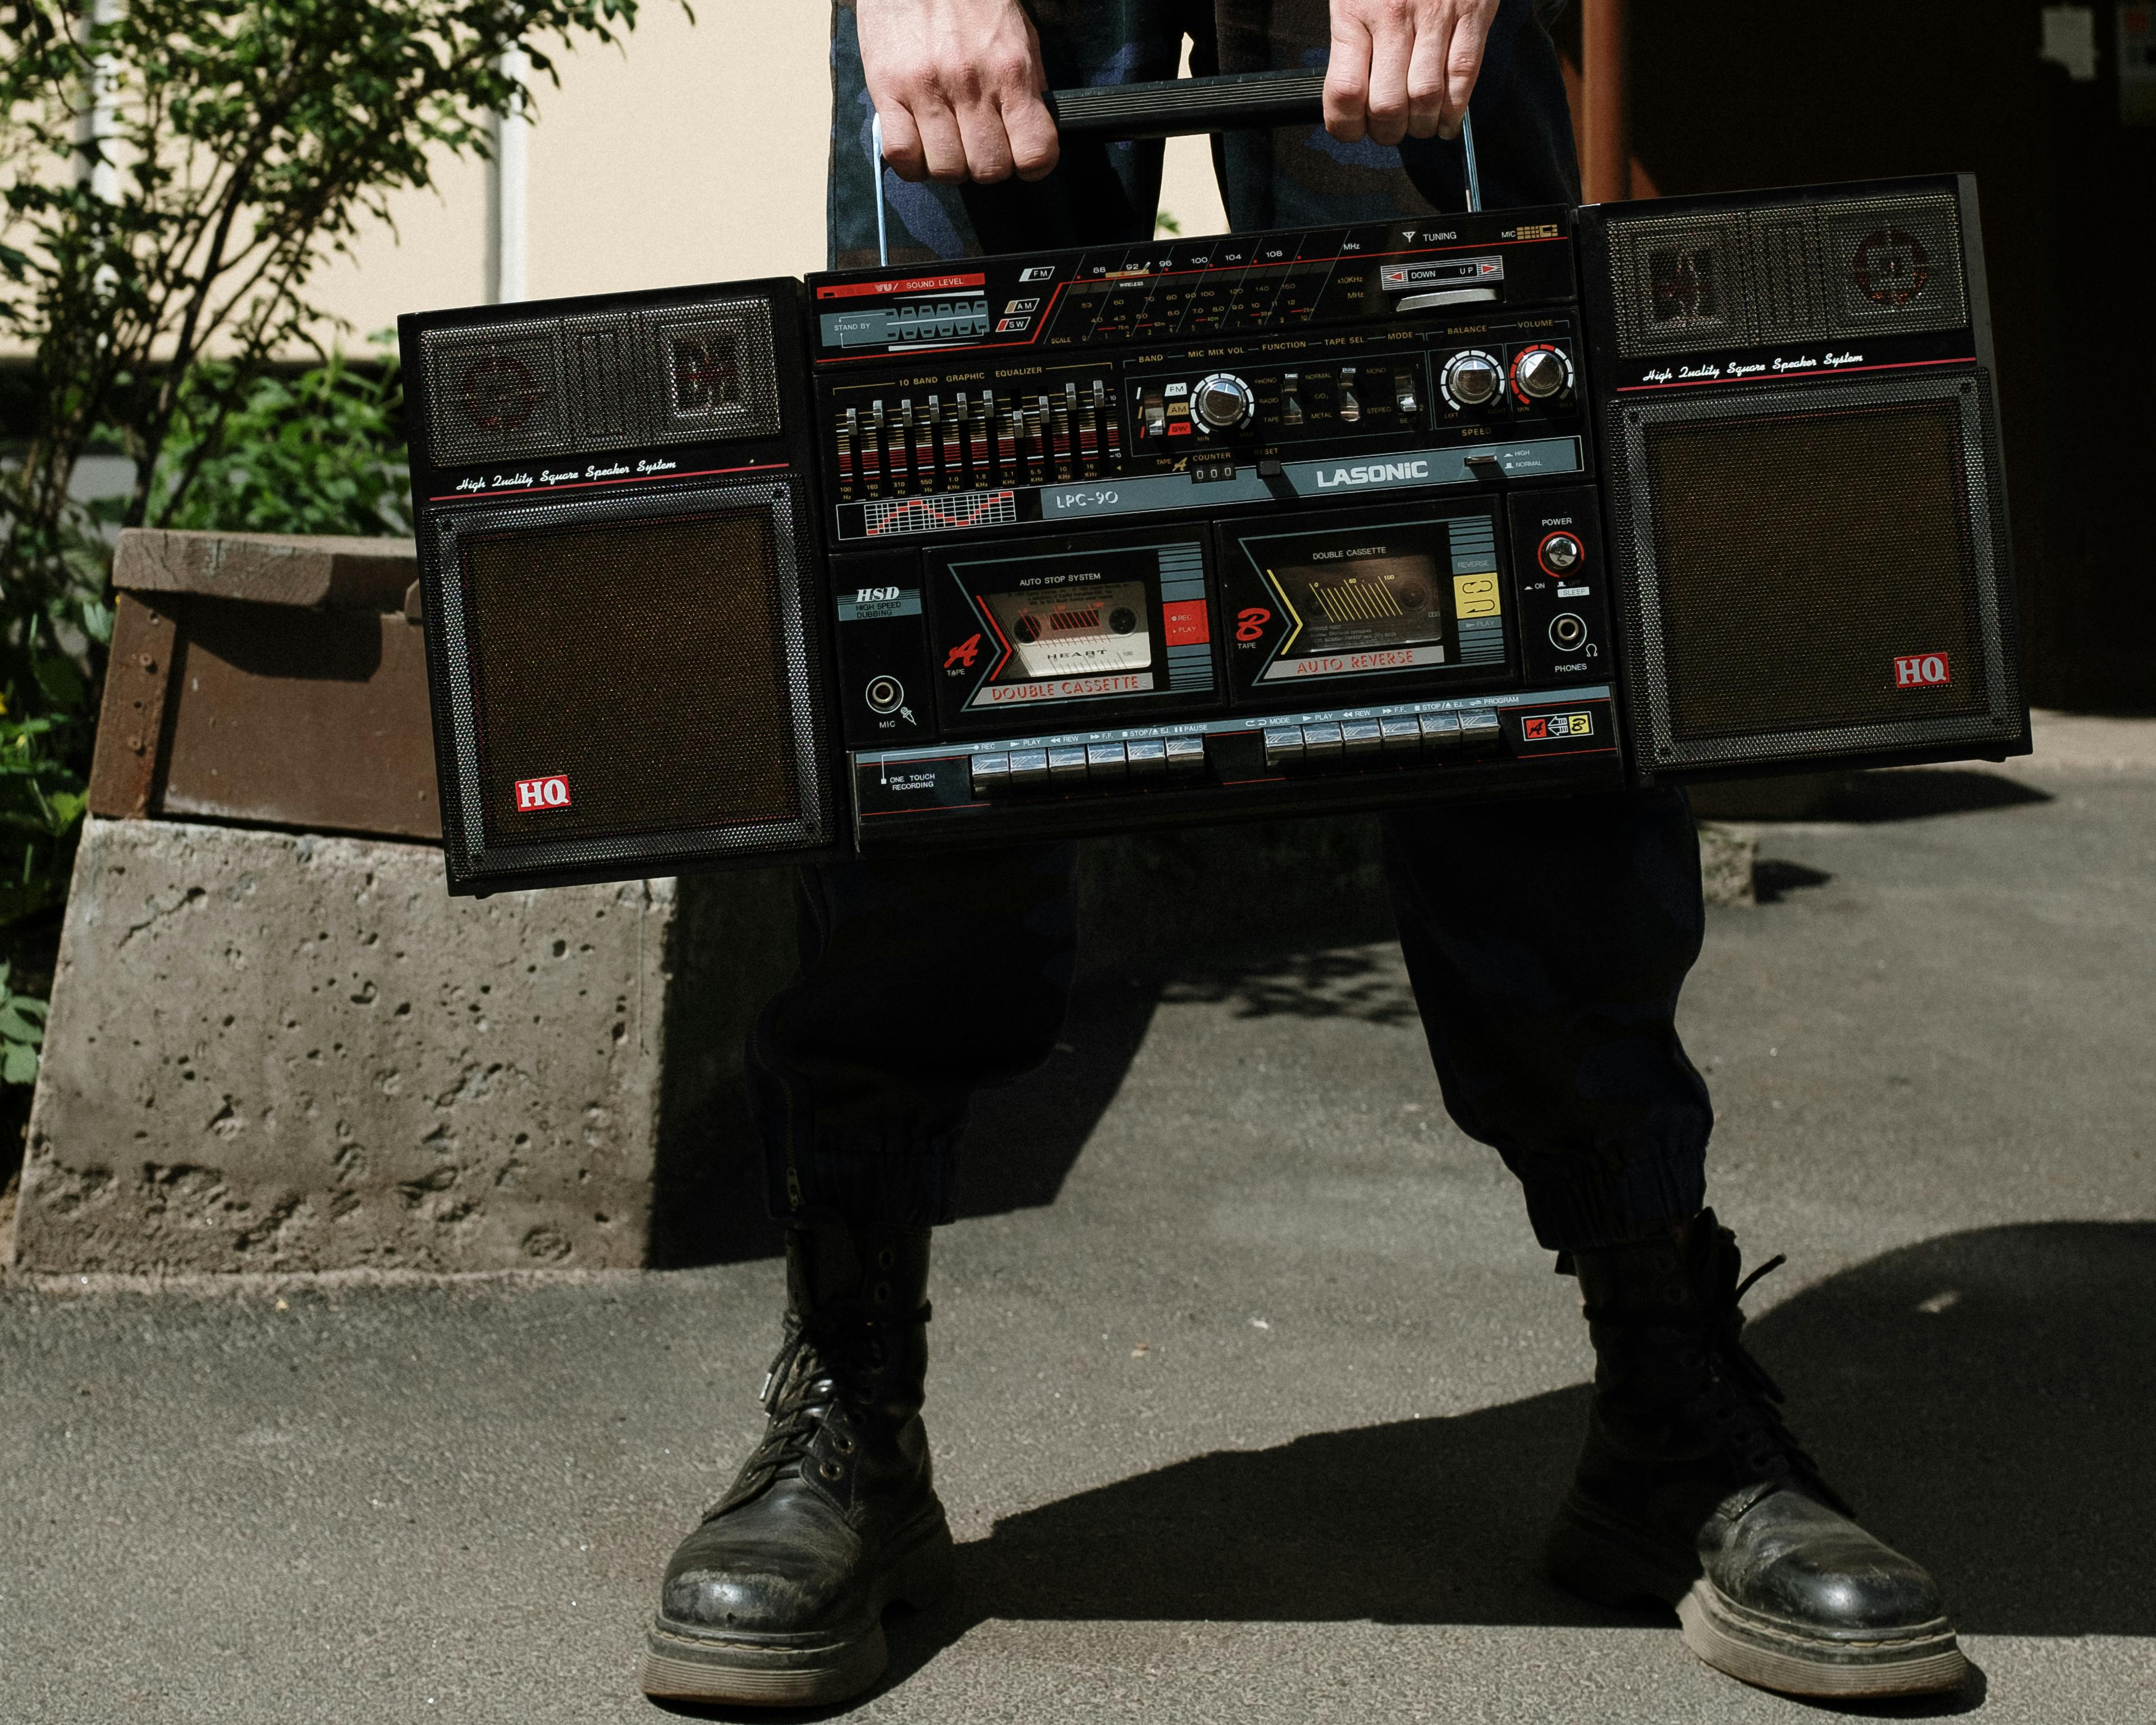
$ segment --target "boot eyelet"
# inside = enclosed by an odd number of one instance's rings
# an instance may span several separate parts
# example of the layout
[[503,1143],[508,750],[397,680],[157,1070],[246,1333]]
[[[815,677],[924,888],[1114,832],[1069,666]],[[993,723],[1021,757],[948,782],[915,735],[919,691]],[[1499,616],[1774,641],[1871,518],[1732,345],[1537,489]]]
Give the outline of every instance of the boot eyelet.
[[844,1471],[843,1465],[834,1461],[827,1461],[819,1465],[819,1472],[826,1481],[836,1481],[843,1477]]
[[871,1302],[880,1307],[890,1302],[891,1293],[890,1284],[886,1281],[879,1281],[871,1291]]
[[850,1436],[832,1432],[831,1438],[833,1446],[840,1455],[851,1455],[856,1449],[856,1441]]
[[895,1248],[886,1245],[879,1253],[876,1264],[880,1270],[888,1271],[895,1266],[896,1256]]

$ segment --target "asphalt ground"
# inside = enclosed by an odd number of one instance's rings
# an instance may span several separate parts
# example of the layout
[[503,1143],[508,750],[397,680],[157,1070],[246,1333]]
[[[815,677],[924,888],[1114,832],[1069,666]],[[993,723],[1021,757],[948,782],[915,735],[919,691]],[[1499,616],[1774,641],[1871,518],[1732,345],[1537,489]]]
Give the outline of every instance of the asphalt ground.
[[[1604,1611],[1546,1584],[1535,1552],[1578,1444],[1590,1362],[1572,1286],[1534,1245],[1502,1168],[1445,1122],[1382,912],[1274,920],[1241,947],[1214,938],[1194,897],[1187,942],[1103,939],[1058,1058],[983,1110],[963,1221],[939,1235],[929,1425],[960,1544],[960,1586],[944,1605],[892,1620],[893,1669],[855,1715],[875,1721],[1310,1720],[1800,1722],[1841,1712],[1748,1690],[1695,1661],[1666,1614]],[[2054,726],[2033,762],[1870,776],[1762,835],[1761,905],[1715,910],[1684,1024],[1718,1106],[1711,1196],[1753,1260],[1790,1256],[1750,1297],[1756,1352],[1788,1390],[1793,1424],[1875,1528],[1938,1574],[1981,1676],[1965,1693],[1889,1714],[1965,1712],[2050,1725],[2156,1720],[2156,1504],[2147,1475],[2155,1331],[2156,724]],[[660,1567],[757,1430],[756,1389],[775,1338],[780,1279],[759,1225],[743,1224],[734,1261],[635,1276],[0,1284],[0,1721],[654,1721],[634,1676]]]

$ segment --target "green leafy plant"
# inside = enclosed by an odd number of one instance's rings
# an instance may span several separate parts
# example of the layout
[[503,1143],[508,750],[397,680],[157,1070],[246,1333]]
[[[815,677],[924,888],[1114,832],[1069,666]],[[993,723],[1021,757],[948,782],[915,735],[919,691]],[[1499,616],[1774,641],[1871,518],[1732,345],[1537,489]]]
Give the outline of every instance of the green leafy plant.
[[[31,353],[28,441],[0,465],[0,963],[26,983],[48,975],[77,833],[110,622],[109,527],[136,525],[380,533],[408,519],[394,462],[399,408],[394,377],[357,369],[324,346],[335,324],[307,299],[310,280],[401,191],[427,187],[444,161],[488,151],[493,115],[529,106],[526,85],[505,68],[513,49],[540,78],[556,75],[550,50],[620,40],[634,23],[639,0],[0,0],[0,339]],[[93,447],[117,449],[134,470],[126,501],[100,518],[70,495],[78,463]],[[36,1013],[11,990],[0,1014],[0,1076],[34,1070]],[[319,362],[297,378],[280,369],[295,354]]]
[[[228,384],[223,365],[204,366],[202,390],[184,397],[151,495],[151,514],[171,527],[299,534],[406,535],[413,529],[402,424],[402,394],[394,357],[377,372],[356,368],[339,350],[321,364],[293,377],[273,375],[259,379],[236,408],[219,411]],[[194,476],[182,501],[164,507],[164,495],[185,472]]]
[[45,1001],[13,993],[8,984],[12,965],[0,962],[0,1083],[13,1086],[28,1086],[35,1083],[47,1011]]

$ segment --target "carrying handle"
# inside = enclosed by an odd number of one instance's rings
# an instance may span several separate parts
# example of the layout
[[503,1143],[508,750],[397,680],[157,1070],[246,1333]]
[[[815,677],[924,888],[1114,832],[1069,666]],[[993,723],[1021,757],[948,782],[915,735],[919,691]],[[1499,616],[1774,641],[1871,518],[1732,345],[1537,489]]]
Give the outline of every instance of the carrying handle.
[[[1062,135],[1111,140],[1163,137],[1322,122],[1323,70],[1251,72],[1086,87],[1045,92],[1043,99]],[[872,165],[876,175],[879,256],[883,267],[889,266],[880,113],[871,123]],[[1466,158],[1469,212],[1480,212],[1482,207],[1471,115],[1463,115],[1461,140]]]

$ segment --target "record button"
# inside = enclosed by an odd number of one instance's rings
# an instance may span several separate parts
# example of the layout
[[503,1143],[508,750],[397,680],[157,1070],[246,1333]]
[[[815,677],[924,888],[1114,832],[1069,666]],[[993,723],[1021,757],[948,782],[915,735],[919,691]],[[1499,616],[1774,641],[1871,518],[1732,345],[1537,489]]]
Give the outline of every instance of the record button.
[[1049,762],[1046,752],[1040,750],[1014,750],[1009,755],[1009,782],[1014,786],[1038,786],[1046,784],[1049,779]]
[[1300,763],[1303,756],[1303,742],[1301,732],[1294,726],[1266,730],[1265,733],[1265,763],[1270,768],[1283,768]]
[[1419,721],[1414,716],[1386,718],[1381,723],[1383,751],[1389,754],[1412,754],[1419,752],[1422,744],[1422,731]]
[[1306,758],[1314,764],[1331,764],[1337,762],[1341,755],[1342,742],[1341,726],[1337,723],[1327,722],[1303,726],[1301,731]]
[[1047,751],[1047,769],[1049,780],[1053,784],[1083,783],[1086,777],[1087,750],[1081,747],[1052,747]]
[[1161,740],[1133,740],[1125,746],[1129,773],[1133,777],[1151,777],[1164,773],[1167,764],[1166,747]]
[[1432,749],[1447,752],[1456,751],[1461,742],[1460,719],[1455,714],[1443,713],[1422,716],[1419,721],[1424,746]]
[[1097,781],[1111,781],[1122,778],[1126,774],[1127,762],[1124,745],[1119,742],[1089,745],[1086,750],[1088,778]]
[[1203,772],[1206,759],[1204,739],[1200,737],[1188,736],[1168,738],[1165,744],[1168,768],[1172,776],[1191,776]]
[[975,754],[971,762],[971,783],[973,793],[976,797],[986,796],[1008,786],[1010,781],[1011,757],[1007,753]]
[[1373,758],[1380,752],[1383,744],[1382,728],[1377,721],[1345,721],[1340,727],[1343,754],[1351,761],[1361,761]]

